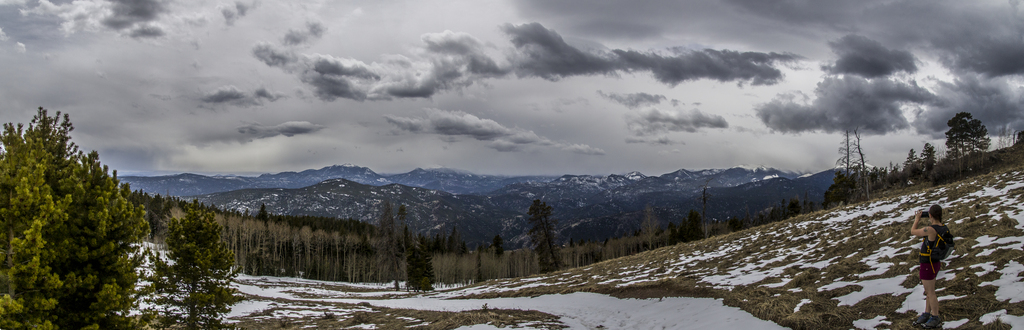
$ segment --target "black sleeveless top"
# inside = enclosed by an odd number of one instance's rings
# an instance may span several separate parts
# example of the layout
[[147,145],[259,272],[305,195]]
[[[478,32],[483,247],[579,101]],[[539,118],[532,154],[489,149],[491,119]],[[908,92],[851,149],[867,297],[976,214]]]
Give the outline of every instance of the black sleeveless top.
[[[934,250],[938,242],[938,236],[940,236],[948,230],[947,226],[941,225],[930,225],[937,234],[936,241],[929,241],[927,236],[923,237],[922,246],[921,244],[920,253],[925,254],[929,254],[929,249]],[[928,263],[939,262],[939,260],[930,259],[929,256],[920,255],[919,262],[923,264]]]

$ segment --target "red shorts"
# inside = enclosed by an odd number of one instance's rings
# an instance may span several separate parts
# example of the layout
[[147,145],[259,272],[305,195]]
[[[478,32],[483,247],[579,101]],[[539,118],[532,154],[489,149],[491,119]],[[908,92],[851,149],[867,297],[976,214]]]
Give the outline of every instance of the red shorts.
[[941,268],[941,262],[937,262],[933,263],[920,263],[919,274],[921,280],[935,280],[937,275]]

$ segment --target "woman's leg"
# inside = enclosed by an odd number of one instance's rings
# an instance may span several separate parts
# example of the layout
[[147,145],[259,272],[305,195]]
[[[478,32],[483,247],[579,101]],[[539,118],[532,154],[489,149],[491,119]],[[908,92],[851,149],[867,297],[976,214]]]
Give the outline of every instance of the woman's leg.
[[926,298],[926,312],[930,313],[931,315],[935,316],[939,315],[939,309],[937,295],[935,289],[936,280],[922,280],[923,285],[925,290]]

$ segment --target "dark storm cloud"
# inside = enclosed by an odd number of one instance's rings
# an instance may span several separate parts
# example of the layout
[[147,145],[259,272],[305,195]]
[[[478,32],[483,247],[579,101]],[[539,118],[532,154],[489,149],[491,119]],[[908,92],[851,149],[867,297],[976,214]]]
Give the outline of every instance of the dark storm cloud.
[[290,51],[279,49],[268,43],[260,43],[253,47],[252,53],[255,57],[267,65],[273,67],[277,67],[286,68],[290,65],[296,63],[298,59],[297,55]]
[[781,95],[767,103],[759,105],[755,108],[757,117],[770,129],[785,133],[795,133],[815,131],[834,132],[857,129],[861,132],[869,134],[885,134],[908,128],[909,125],[901,107],[905,105],[921,105],[934,102],[936,96],[913,81],[908,83],[886,79],[867,79],[851,75],[841,77],[829,76],[819,83],[815,91],[815,99],[809,103],[795,101],[796,95]]
[[794,62],[802,58],[793,54],[789,54],[750,52],[740,52],[728,50],[705,49],[703,50],[682,51],[674,56],[664,56],[650,52],[646,53],[630,50],[613,50],[620,57],[624,67],[631,71],[650,71],[657,80],[667,85],[674,86],[682,82],[703,79],[709,79],[723,82],[736,81],[743,82],[748,81],[755,85],[770,85],[775,84],[782,80],[783,76],[780,70],[775,67],[776,64]]
[[305,121],[291,121],[272,126],[267,126],[257,123],[245,125],[237,128],[238,133],[255,136],[257,138],[264,138],[282,135],[289,137],[297,135],[314,133],[323,129],[324,126],[315,124]]
[[511,42],[522,54],[516,66],[516,73],[521,76],[533,76],[553,80],[569,76],[603,74],[612,74],[621,68],[614,55],[608,54],[594,54],[582,51],[567,44],[560,35],[538,23],[530,23],[519,25],[506,24],[500,28],[511,37]]
[[234,86],[229,85],[218,88],[215,92],[208,93],[199,99],[203,102],[210,104],[229,104],[242,107],[258,106],[263,104],[262,100],[275,101],[283,97],[281,94],[272,92],[262,87],[251,93],[243,91]]
[[435,134],[447,138],[468,137],[476,140],[489,142],[487,146],[498,151],[505,152],[523,151],[526,146],[545,146],[559,148],[563,150],[586,155],[603,155],[605,151],[583,144],[569,144],[559,143],[538,135],[534,132],[517,128],[509,128],[493,120],[480,118],[474,115],[459,111],[446,111],[435,109],[426,109],[427,116],[419,118],[402,117],[390,115],[384,115],[385,120],[400,130],[412,133],[425,134]]
[[361,101],[367,99],[366,81],[380,80],[380,76],[375,73],[362,62],[335,58],[328,55],[315,55],[304,58],[305,67],[300,77],[301,81],[313,87],[315,96],[326,101],[332,101],[338,98],[343,98]]
[[298,45],[306,43],[322,37],[326,29],[321,23],[315,22],[309,22],[307,25],[305,30],[289,30],[284,37],[283,41],[285,45]]
[[386,56],[383,61],[368,64],[357,60],[337,58],[327,55],[296,55],[291,49],[281,49],[264,42],[253,47],[253,55],[267,65],[298,73],[301,81],[312,87],[316,96],[326,102],[341,98],[357,100],[390,100],[396,98],[429,98],[439,92],[462,89],[484,79],[507,78],[513,71],[518,78],[538,77],[552,81],[571,76],[600,74],[614,76],[621,72],[651,72],[658,81],[673,86],[681,82],[702,79],[725,81],[751,82],[756,85],[776,83],[782,79],[782,73],[774,65],[795,61],[799,57],[791,54],[744,52],[708,49],[696,51],[673,50],[674,55],[617,50],[611,52],[595,53],[581,50],[566,43],[561,36],[537,23],[519,25],[503,25],[502,30],[508,34],[515,49],[512,54],[504,54],[509,63],[504,65],[490,55],[483,43],[467,33],[448,32],[424,34],[421,39],[425,46],[414,58],[397,55]]
[[991,79],[976,75],[964,75],[952,82],[939,82],[935,93],[940,96],[940,101],[920,113],[914,124],[918,133],[928,135],[940,139],[948,129],[947,121],[959,112],[970,112],[975,119],[979,119],[988,129],[990,134],[996,134],[996,128],[1006,126],[1019,131],[1024,129],[1024,98],[1018,85],[1010,80],[1001,78]]
[[1024,74],[1024,48],[1024,41],[1018,36],[1001,37],[997,36],[980,36],[976,39],[966,40],[962,43],[949,49],[949,54],[946,59],[946,65],[951,68],[981,73],[993,77]]
[[607,99],[623,105],[628,108],[632,109],[660,104],[662,101],[666,101],[668,99],[663,95],[653,94],[642,93],[644,92],[623,94],[615,93],[606,93],[598,89],[597,93],[601,96]]
[[830,47],[839,58],[833,65],[822,67],[824,71],[834,74],[853,74],[870,78],[888,76],[901,71],[909,73],[917,72],[916,58],[908,51],[885,48],[880,42],[857,35],[848,35],[836,41],[829,42]]
[[157,20],[159,15],[166,11],[164,4],[160,1],[156,0],[108,0],[113,4],[111,11],[111,15],[102,20],[103,25],[115,30],[120,30],[128,28],[140,23],[145,23]]
[[627,122],[627,128],[637,136],[647,136],[672,132],[687,132],[692,133],[704,128],[728,128],[728,122],[721,116],[708,114],[695,109],[688,112],[680,111],[665,111],[655,108],[638,111],[638,113],[629,115]]
[[447,31],[442,33],[425,34],[421,39],[426,45],[426,50],[443,58],[435,59],[435,64],[439,59],[448,69],[439,71],[452,71],[452,69],[460,70],[462,68],[469,73],[483,77],[501,77],[506,75],[510,72],[510,68],[502,68],[489,56],[484,51],[484,46],[480,41],[468,34]]
[[687,81],[709,79],[725,82],[733,81],[748,82],[757,85],[768,85],[778,83],[782,78],[782,73],[775,65],[792,62],[801,58],[793,54],[766,53],[708,49],[698,50],[676,50],[672,55],[616,49],[608,53],[585,52],[566,43],[559,34],[537,23],[519,25],[504,25],[501,29],[512,37],[511,41],[520,53],[515,60],[516,74],[522,77],[539,77],[550,80],[579,75],[614,75],[620,72],[650,72],[658,81],[671,86]]

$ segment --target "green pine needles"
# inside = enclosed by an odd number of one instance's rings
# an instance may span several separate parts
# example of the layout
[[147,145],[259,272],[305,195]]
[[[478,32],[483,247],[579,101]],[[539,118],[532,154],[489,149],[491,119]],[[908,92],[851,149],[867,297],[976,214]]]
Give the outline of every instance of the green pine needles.
[[130,313],[137,308],[137,269],[143,261],[138,245],[150,230],[141,210],[127,201],[130,191],[102,164],[96,151],[86,154],[70,141],[73,128],[68,115],[49,116],[47,110],[40,108],[28,127],[6,123],[0,141],[0,241],[3,251],[0,255],[0,329],[136,329],[144,324]]
[[221,239],[221,226],[215,219],[214,213],[200,208],[196,201],[186,207],[186,215],[182,218],[172,218],[168,224],[166,261],[151,254],[150,258],[154,266],[154,273],[151,277],[152,289],[156,292],[150,301],[162,307],[162,312],[156,325],[163,327],[179,326],[185,329],[216,329],[231,328],[221,323],[221,317],[230,311],[230,306],[243,299],[237,295],[237,290],[230,287],[231,282],[237,274],[237,270],[233,267],[234,255]]

